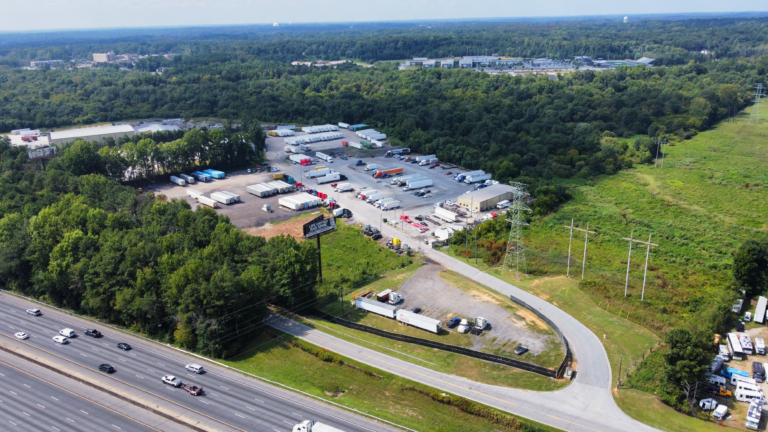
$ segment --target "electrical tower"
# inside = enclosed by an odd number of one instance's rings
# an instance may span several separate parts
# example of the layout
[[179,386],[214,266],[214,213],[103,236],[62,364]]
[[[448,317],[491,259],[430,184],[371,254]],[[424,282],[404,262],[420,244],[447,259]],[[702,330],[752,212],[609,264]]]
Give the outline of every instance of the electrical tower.
[[759,111],[763,88],[762,82],[756,85],[754,107],[752,111],[749,119],[748,124],[752,124],[753,118],[755,124],[759,123]]
[[511,228],[503,267],[502,268],[502,275],[506,267],[515,269],[518,282],[521,268],[523,273],[527,272],[525,250],[523,236],[523,227],[529,224],[524,221],[524,212],[530,211],[523,200],[528,195],[525,184],[511,181],[510,185],[514,188],[513,192],[513,202],[507,214],[507,220],[511,223]]

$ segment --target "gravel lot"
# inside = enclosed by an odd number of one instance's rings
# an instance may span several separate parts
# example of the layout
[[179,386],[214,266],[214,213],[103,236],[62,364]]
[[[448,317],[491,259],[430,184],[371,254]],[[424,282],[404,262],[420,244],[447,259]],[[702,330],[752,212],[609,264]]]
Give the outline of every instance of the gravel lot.
[[445,321],[456,316],[472,321],[479,316],[486,318],[490,325],[490,330],[486,331],[483,337],[467,336],[473,338],[474,349],[480,350],[490,343],[498,345],[508,342],[513,345],[522,344],[527,346],[533,355],[537,355],[545,350],[550,340],[559,343],[556,336],[540,334],[541,330],[533,331],[530,326],[546,325],[531,313],[523,309],[515,313],[502,306],[499,299],[483,291],[468,293],[445,282],[439,274],[444,268],[429,261],[414,274],[415,275],[403,284],[398,291],[404,298],[404,302],[397,306],[409,309],[417,306],[423,308],[421,314]]

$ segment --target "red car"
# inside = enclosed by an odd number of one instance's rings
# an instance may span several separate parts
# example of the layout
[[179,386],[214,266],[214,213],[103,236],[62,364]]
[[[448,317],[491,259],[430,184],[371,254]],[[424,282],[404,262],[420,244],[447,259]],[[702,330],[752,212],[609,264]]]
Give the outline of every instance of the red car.
[[335,187],[339,184],[337,183],[333,183],[332,182],[331,187]]
[[446,175],[450,175],[453,173],[450,171],[445,174]]
[[191,385],[184,383],[181,387],[185,390],[192,395],[197,396],[203,394],[203,388],[195,385]]
[[439,164],[441,163],[437,162],[432,165],[436,167],[439,166],[441,165]]

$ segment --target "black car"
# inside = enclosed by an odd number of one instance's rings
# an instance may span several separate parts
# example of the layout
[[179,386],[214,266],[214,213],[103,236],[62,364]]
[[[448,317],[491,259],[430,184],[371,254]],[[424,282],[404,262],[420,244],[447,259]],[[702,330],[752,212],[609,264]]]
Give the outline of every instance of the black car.
[[374,234],[371,238],[375,241],[381,239],[383,236],[382,235],[377,233],[378,234]]
[[115,372],[115,368],[108,364],[102,364],[98,366],[100,371],[108,374],[113,373]]
[[428,225],[426,222],[422,221],[420,223],[425,226],[429,226]]
[[524,346],[519,346],[514,350],[515,354],[520,355],[525,354],[527,351],[528,353],[528,348]]
[[83,332],[86,336],[90,336],[96,338],[102,337],[102,335],[98,330],[92,329],[87,329]]
[[123,350],[125,351],[130,350],[132,349],[130,345],[126,343],[118,343],[117,346],[118,348]]
[[411,312],[416,313],[414,314],[418,314],[421,313],[422,309],[419,307],[415,307],[411,309]]

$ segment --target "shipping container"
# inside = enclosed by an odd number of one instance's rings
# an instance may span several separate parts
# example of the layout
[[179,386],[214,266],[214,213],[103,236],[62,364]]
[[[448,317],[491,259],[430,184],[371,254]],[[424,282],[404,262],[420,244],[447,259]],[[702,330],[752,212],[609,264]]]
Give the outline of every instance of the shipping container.
[[197,197],[197,202],[200,204],[208,206],[214,208],[218,208],[218,202],[213,199],[204,196],[201,196]]
[[191,176],[184,174],[180,174],[179,177],[180,177],[189,184],[195,184],[195,178]]
[[437,334],[442,328],[442,321],[418,314],[402,309],[396,311],[396,319],[400,322]]
[[322,168],[324,169],[315,170],[311,170],[304,173],[306,178],[315,178],[327,175],[332,173],[332,170],[328,168]]
[[180,186],[185,186],[186,184],[185,180],[175,176],[170,176],[170,181]]
[[210,198],[218,202],[226,205],[233,204],[236,200],[231,196],[230,195],[217,192],[215,192],[210,194]]
[[356,307],[370,312],[390,318],[394,319],[395,318],[398,307],[384,303],[381,303],[377,301],[368,299],[364,297],[360,297],[355,300]]
[[466,176],[463,181],[463,182],[467,184],[472,184],[474,183],[483,182],[491,178],[491,174],[480,174],[482,175]]
[[225,173],[221,171],[211,169],[207,169],[203,171],[204,173],[208,174],[214,178],[218,179],[222,179],[225,178]]
[[317,184],[323,184],[332,182],[340,180],[340,174],[338,173],[332,173],[327,175],[320,177],[317,178]]
[[447,209],[440,207],[435,207],[435,211],[434,213],[436,217],[447,222],[456,222],[460,219],[457,214]]
[[196,171],[191,174],[197,181],[204,182],[209,182],[212,180],[212,176],[208,174],[198,171]]
[[433,183],[431,179],[417,179],[409,181],[404,189],[404,191],[406,191],[428,187],[433,185]]
[[197,198],[205,195],[201,192],[193,189],[187,189],[187,195],[193,198]]

